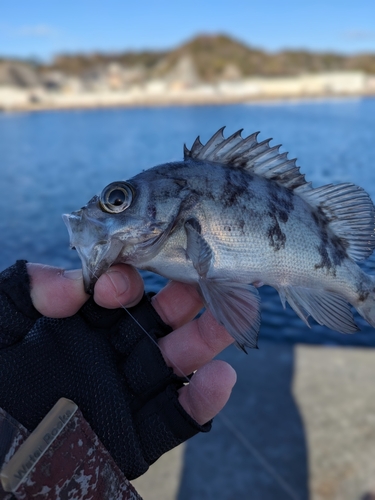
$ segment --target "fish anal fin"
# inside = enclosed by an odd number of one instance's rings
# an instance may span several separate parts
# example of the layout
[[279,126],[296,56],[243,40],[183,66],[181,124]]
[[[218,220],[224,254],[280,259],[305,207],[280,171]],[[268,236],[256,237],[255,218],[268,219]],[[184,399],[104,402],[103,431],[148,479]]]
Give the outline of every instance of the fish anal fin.
[[353,333],[359,330],[354,320],[352,313],[349,305],[344,298],[337,294],[326,290],[303,287],[294,287],[290,286],[281,288],[279,293],[285,297],[289,304],[300,318],[309,326],[308,321],[308,315],[310,315],[320,324],[337,331],[344,333]]
[[236,345],[246,352],[246,347],[253,348],[257,348],[257,342],[260,325],[260,298],[257,290],[254,286],[236,282],[225,279],[216,278],[212,279],[202,278],[199,282],[204,301],[218,323],[224,326],[229,333],[236,340]]
[[279,293],[284,309],[287,301],[291,307],[304,323],[311,329],[308,319],[309,315],[310,315],[308,306],[305,305],[299,296],[298,291],[296,292],[294,288],[290,287],[283,287],[279,289]]

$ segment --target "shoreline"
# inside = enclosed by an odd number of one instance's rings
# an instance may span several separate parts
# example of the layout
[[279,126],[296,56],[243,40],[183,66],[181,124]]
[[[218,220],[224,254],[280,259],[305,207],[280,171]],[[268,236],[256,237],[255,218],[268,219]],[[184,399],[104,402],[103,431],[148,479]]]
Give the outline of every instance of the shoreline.
[[31,92],[23,92],[13,102],[5,103],[0,99],[0,113],[12,113],[75,110],[112,109],[117,108],[143,108],[185,106],[213,106],[243,104],[253,105],[258,104],[267,104],[303,102],[311,102],[362,99],[375,97],[375,92],[342,92],[278,94],[262,94],[224,95],[217,93],[208,94],[203,92],[184,92],[160,94],[150,94],[146,93],[135,95],[123,92],[117,92],[70,94],[45,94],[37,97]]

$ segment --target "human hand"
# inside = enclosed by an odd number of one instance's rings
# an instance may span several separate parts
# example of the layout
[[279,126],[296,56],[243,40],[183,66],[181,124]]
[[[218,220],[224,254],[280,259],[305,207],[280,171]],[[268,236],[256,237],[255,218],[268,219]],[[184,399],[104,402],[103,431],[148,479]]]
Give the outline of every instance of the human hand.
[[[158,341],[165,362],[179,375],[187,375],[198,369],[188,385],[179,384],[178,399],[181,406],[198,424],[202,425],[216,415],[225,404],[236,379],[234,370],[223,361],[211,361],[214,356],[233,341],[222,327],[218,326],[210,314],[206,312],[199,319],[189,322],[202,307],[199,296],[192,287],[179,283],[171,283],[152,299],[152,305],[164,322],[170,324],[175,330],[165,337],[161,336]],[[95,306],[90,302],[81,308],[89,298],[83,291],[82,278],[79,272],[63,272],[57,269],[29,263],[28,269],[31,279],[31,298],[36,309],[45,316],[57,318],[68,317],[65,321],[42,318],[45,327],[56,330],[53,336],[54,344],[58,343],[58,356],[48,368],[49,375],[43,371],[43,381],[50,376],[58,379],[70,360],[71,350],[82,351],[82,365],[85,365],[84,356],[90,346],[92,331],[87,331],[87,310],[91,316]],[[104,322],[99,317],[97,327],[102,330],[104,323],[108,323],[111,329],[120,322],[127,323],[120,336],[124,336],[129,329],[127,312],[117,309],[121,305],[131,307],[141,299],[143,292],[143,281],[133,268],[122,265],[113,267],[100,278],[95,288],[94,298],[97,304],[108,309],[99,311],[105,318]],[[69,364],[67,378],[81,381],[72,383],[83,387],[85,394],[75,386],[72,396],[70,385],[60,381],[55,391],[49,390],[47,401],[54,397],[53,405],[60,395],[74,399],[118,462],[117,452],[112,449],[113,440],[110,432],[103,437],[101,433],[100,403],[96,389],[108,382],[105,390],[112,391],[115,380],[106,380],[107,374],[100,364],[108,368],[99,356],[94,362],[84,368]],[[0,392],[0,405],[21,422],[27,420],[27,412],[37,414],[39,421],[47,404],[44,400],[42,379],[33,381],[33,401],[26,402],[26,409],[11,408],[8,403],[13,398]],[[12,349],[13,366],[17,351],[29,362],[37,347],[25,335],[25,339],[28,349],[24,350],[22,342]],[[113,430],[118,424],[117,419],[123,410],[119,396],[113,406],[119,406],[112,415]],[[10,371],[13,393],[17,394],[17,368]],[[124,471],[130,479],[143,472],[141,466]],[[119,333],[112,333],[111,343],[118,347]],[[107,344],[100,344],[103,359],[107,353]],[[79,314],[80,334],[77,329],[72,337],[72,324],[76,328]],[[28,362],[27,371],[33,377],[32,363]],[[48,342],[47,352],[57,355]],[[126,434],[122,443],[116,443],[126,448],[127,438]],[[154,396],[155,390],[148,384],[147,389]],[[9,368],[9,358],[1,366]],[[195,430],[208,430],[198,425]],[[39,393],[35,394],[35,388],[39,383]],[[42,400],[39,410],[38,397]],[[133,456],[126,462],[134,462]],[[25,426],[33,427],[37,422]],[[44,361],[39,359],[38,367]],[[44,340],[42,344],[46,353]],[[17,410],[21,415],[14,414]]]
[[[197,370],[191,382],[179,390],[179,400],[184,409],[200,424],[204,424],[215,416],[225,406],[236,380],[235,370],[227,363],[219,360],[211,361],[215,356],[232,343],[233,339],[222,326],[218,325],[208,310],[195,321],[191,321],[203,307],[200,296],[193,286],[177,282],[169,282],[152,300],[152,305],[163,321],[174,329],[172,333],[159,340],[159,346],[164,359],[177,375],[186,376]],[[61,318],[75,314],[88,299],[88,295],[84,291],[81,270],[67,271],[63,272],[59,269],[38,264],[28,264],[28,271],[32,282],[31,295],[34,306],[44,316]],[[135,305],[141,300],[144,290],[143,280],[138,272],[131,266],[121,264],[111,267],[109,271],[101,276],[95,286],[94,299],[97,304],[108,309],[123,307],[129,308]]]

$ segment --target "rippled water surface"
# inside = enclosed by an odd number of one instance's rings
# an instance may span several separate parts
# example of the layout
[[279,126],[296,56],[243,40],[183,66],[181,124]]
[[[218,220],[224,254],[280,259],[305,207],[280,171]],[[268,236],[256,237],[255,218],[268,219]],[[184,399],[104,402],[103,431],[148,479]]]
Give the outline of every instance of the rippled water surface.
[[[331,182],[354,182],[366,188],[375,201],[375,99],[344,100],[205,107],[185,107],[75,111],[58,111],[18,114],[0,114],[0,202],[1,214],[0,225],[2,241],[0,256],[0,269],[5,268],[19,258],[66,267],[78,267],[80,263],[75,252],[69,250],[67,232],[60,215],[78,208],[110,182],[130,177],[141,170],[159,163],[181,159],[183,142],[190,146],[198,133],[205,142],[221,125],[227,125],[226,135],[242,127],[246,135],[258,130],[262,131],[258,139],[274,138],[273,144],[282,143],[291,158],[296,157],[303,173],[317,186]],[[358,318],[362,332],[351,336],[338,334],[316,325],[310,331],[290,309],[283,310],[276,292],[266,286],[262,290],[262,319],[261,336],[314,343],[345,343],[375,346],[375,332]],[[147,288],[157,289],[164,281],[154,275],[146,274]],[[364,266],[370,272],[375,273],[375,260],[372,256]]]

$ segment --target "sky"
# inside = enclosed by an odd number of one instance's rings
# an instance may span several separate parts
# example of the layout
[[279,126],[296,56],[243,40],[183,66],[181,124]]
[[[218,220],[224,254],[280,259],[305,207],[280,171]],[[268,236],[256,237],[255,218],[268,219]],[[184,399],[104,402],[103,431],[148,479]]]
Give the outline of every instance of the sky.
[[108,52],[148,49],[171,49],[200,34],[225,33],[251,46],[274,52],[284,49],[305,49],[313,51],[331,51],[349,54],[363,52],[375,52],[375,0],[231,0],[192,0],[188,2],[175,0],[65,0],[61,2],[46,0],[0,0],[0,56],[28,58],[34,58],[47,61],[57,54],[95,51]]

